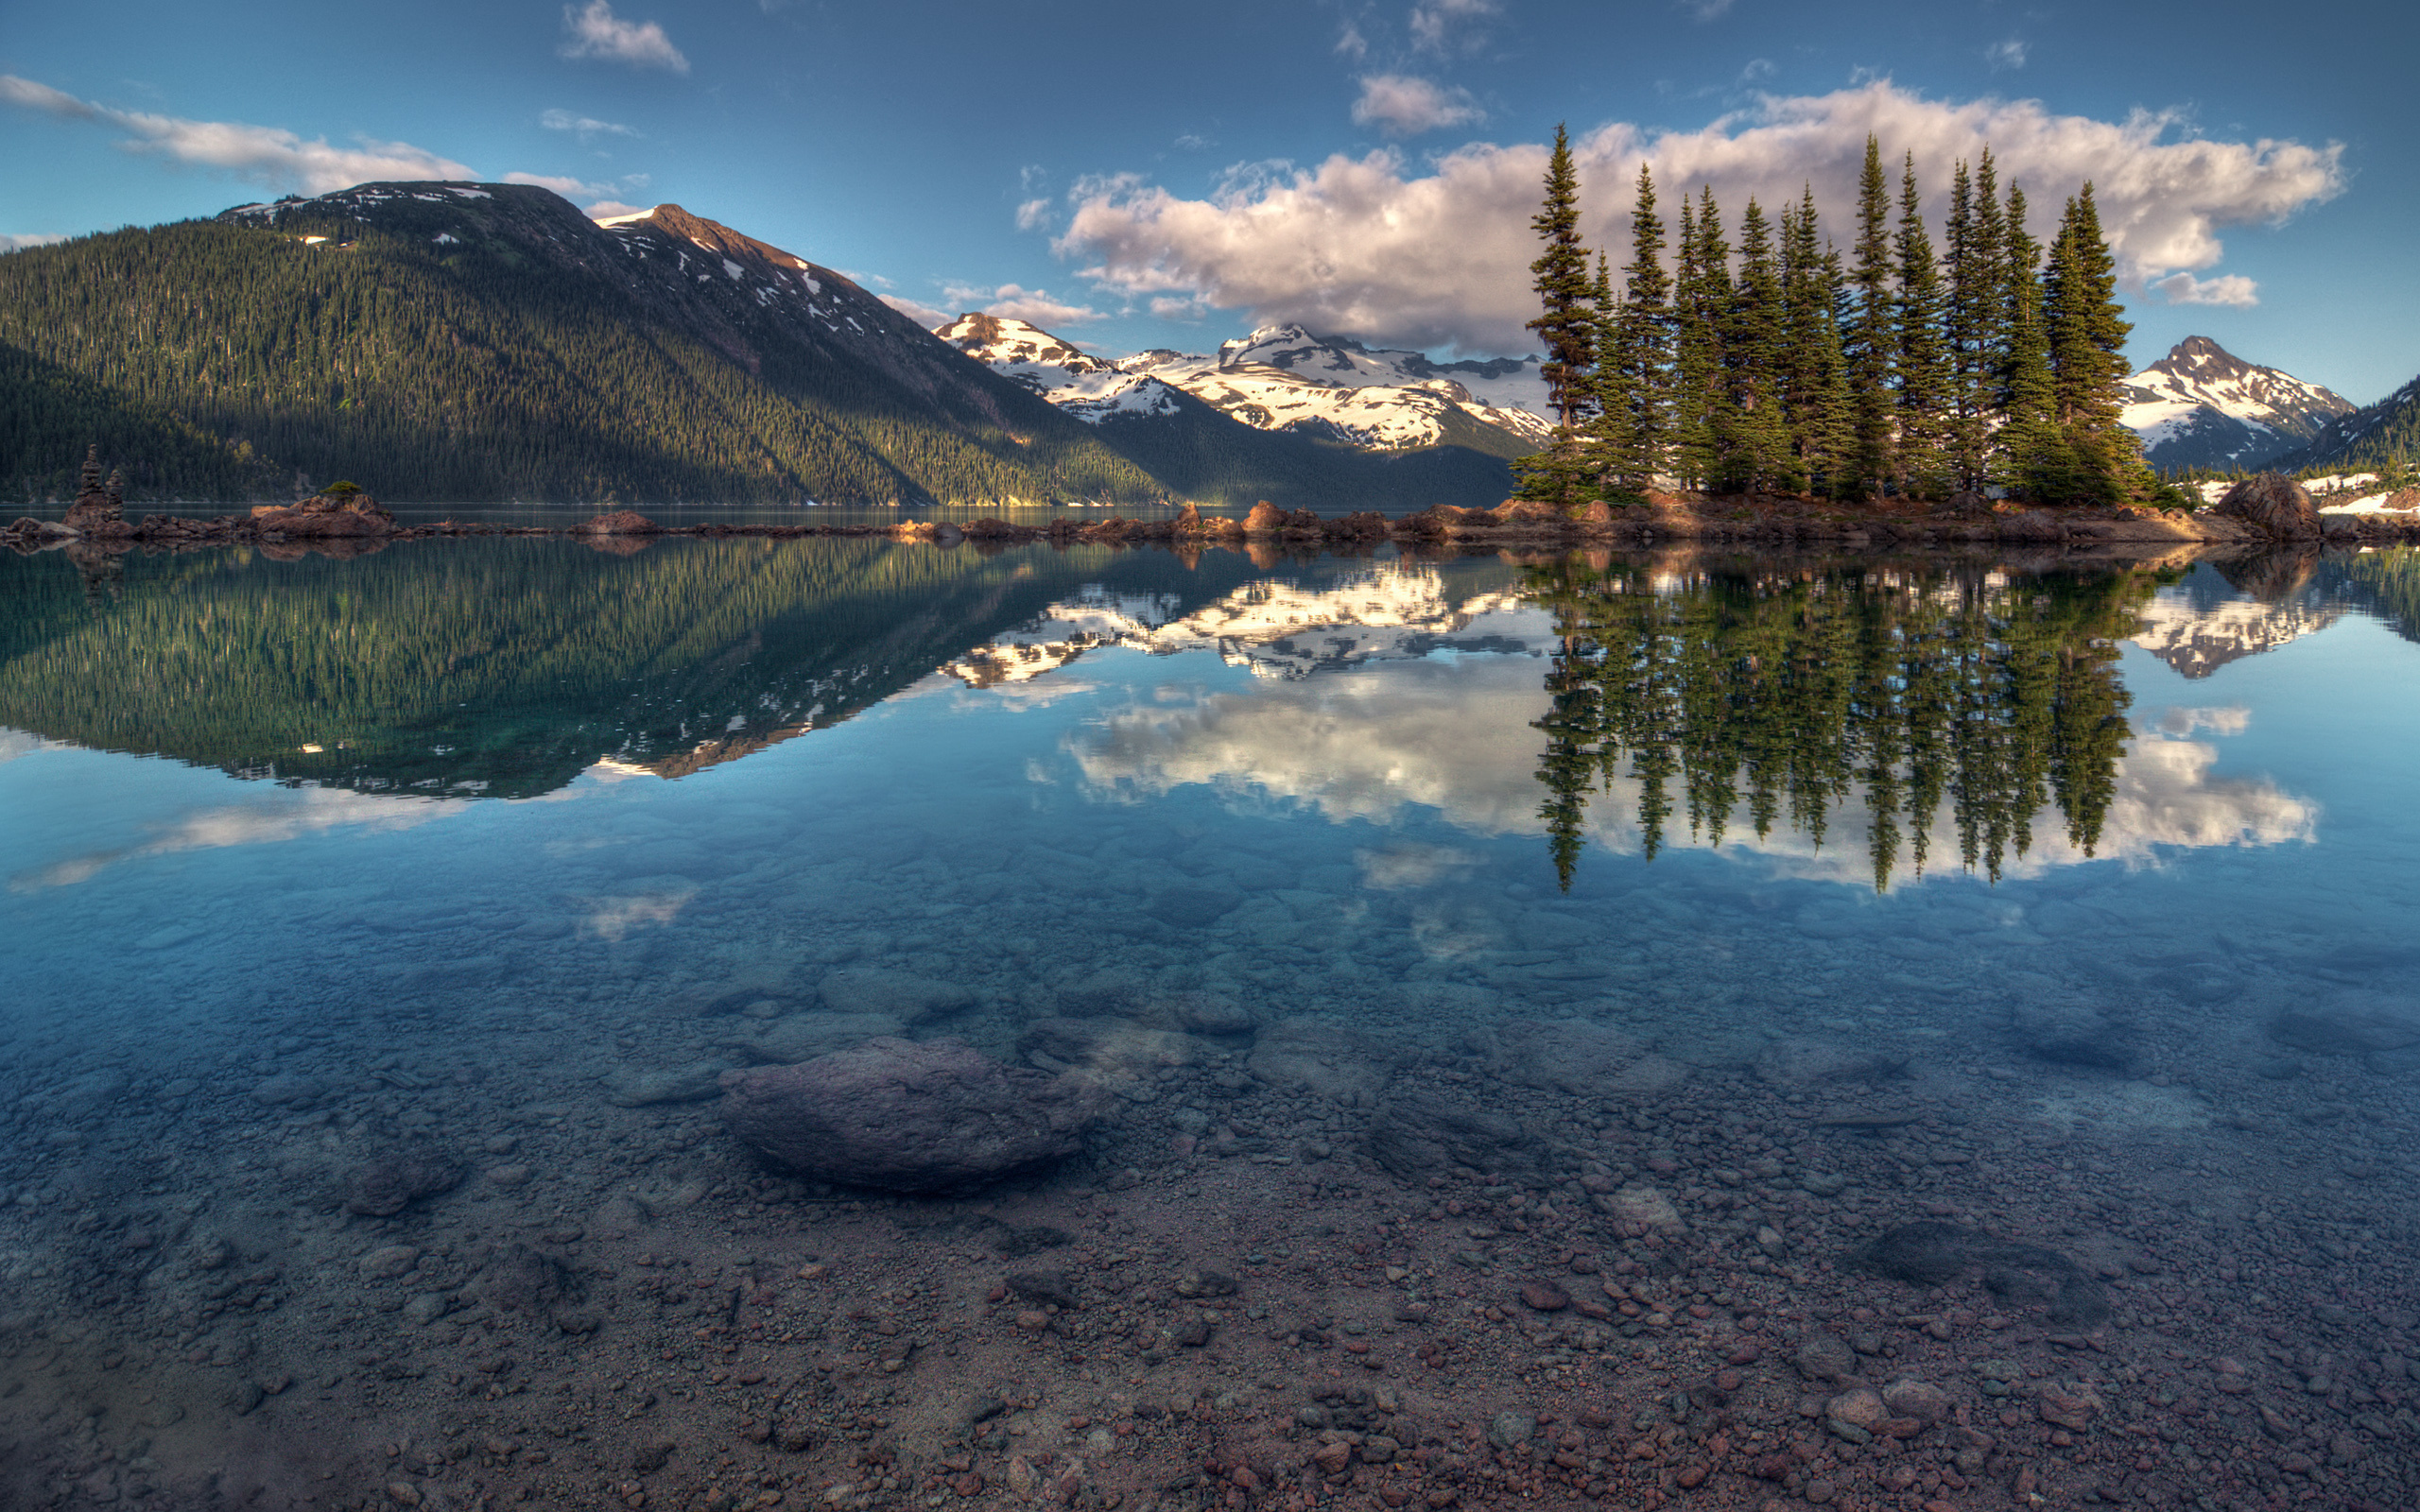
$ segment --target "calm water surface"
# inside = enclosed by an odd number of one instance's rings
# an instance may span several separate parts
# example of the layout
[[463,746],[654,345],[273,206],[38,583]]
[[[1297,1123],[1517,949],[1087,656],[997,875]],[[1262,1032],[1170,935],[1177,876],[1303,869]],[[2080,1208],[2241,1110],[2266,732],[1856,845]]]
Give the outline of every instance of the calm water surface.
[[[1422,1494],[1632,1505],[1703,1484],[1703,1504],[1889,1506],[2407,1504],[2420,1457],[2404,1362],[2415,1354],[2420,799],[2420,566],[2408,555],[2119,570],[1939,560],[1268,558],[832,541],[667,541],[627,555],[555,541],[419,542],[352,561],[218,555],[0,559],[0,1431],[10,1505],[465,1505],[934,1504],[984,1497],[1143,1506]],[[1084,1065],[1120,1095],[1085,1158],[987,1194],[900,1205],[768,1173],[719,1131],[715,1074],[831,1049],[843,1011],[1050,1070]],[[987,1291],[1037,1246],[1077,1290],[1038,1335]],[[441,1165],[449,1183],[389,1216],[346,1210],[366,1165]],[[1850,1263],[1858,1247],[1908,1222],[1954,1224],[1944,1266]],[[1514,1122],[1402,1151],[1439,1103]],[[1934,1416],[1849,1400],[1906,1375],[1946,1392]],[[1790,1363],[1816,1333],[1854,1343],[1845,1376]],[[1180,1281],[1200,1266],[1243,1278],[1232,1296]]]

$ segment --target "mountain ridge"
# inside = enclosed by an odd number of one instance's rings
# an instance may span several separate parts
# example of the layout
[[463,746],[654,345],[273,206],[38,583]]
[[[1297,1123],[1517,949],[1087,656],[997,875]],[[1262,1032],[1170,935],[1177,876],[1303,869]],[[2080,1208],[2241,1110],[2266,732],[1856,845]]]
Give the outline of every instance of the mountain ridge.
[[2160,359],[2126,378],[2123,422],[2143,439],[2146,459],[2158,468],[2251,469],[2265,465],[2313,438],[2328,422],[2356,407],[2335,392],[2278,369],[2248,363],[2205,335],[2187,335]]

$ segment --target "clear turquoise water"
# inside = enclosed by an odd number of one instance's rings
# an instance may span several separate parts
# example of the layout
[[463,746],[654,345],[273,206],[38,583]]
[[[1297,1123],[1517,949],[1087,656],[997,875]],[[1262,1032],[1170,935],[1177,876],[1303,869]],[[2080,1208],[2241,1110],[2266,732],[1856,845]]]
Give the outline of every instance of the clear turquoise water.
[[[625,558],[555,541],[423,543],[352,561],[233,558],[0,560],[0,939],[2,1267],[22,1297],[73,1312],[78,1234],[122,1231],[180,1202],[268,1215],[298,1200],[268,1177],[278,1143],[375,1126],[475,1141],[509,1110],[598,1108],[622,1078],[748,1059],[700,1004],[757,996],[772,1017],[809,1013],[834,968],[886,967],[971,989],[975,1007],[935,1025],[1009,1057],[1032,1019],[1203,997],[1357,1033],[1377,1058],[1468,1046],[1519,1021],[1588,1020],[1634,1040],[1641,1087],[1752,1066],[1817,1103],[1871,1104],[1875,1089],[1790,1080],[1807,1047],[1912,1059],[1881,1099],[2022,1127],[2102,1168],[2172,1171],[2154,1201],[2227,1250],[2280,1182],[2297,1191],[2296,1219],[2366,1257],[2331,1293],[2389,1312],[2411,1304],[2414,1087],[2398,1027],[2414,1021],[2420,726],[2408,563],[2320,563],[2238,590],[2216,571],[2026,573],[1969,564],[1303,560],[829,542],[674,541]],[[372,1101],[308,1115],[246,1094],[279,1075],[344,1086],[400,1066],[434,1111]],[[1876,781],[1935,795],[1876,842]],[[2050,1167],[2015,1154],[1986,1177],[2017,1208]],[[549,1211],[586,1211],[611,1182],[573,1167]]]

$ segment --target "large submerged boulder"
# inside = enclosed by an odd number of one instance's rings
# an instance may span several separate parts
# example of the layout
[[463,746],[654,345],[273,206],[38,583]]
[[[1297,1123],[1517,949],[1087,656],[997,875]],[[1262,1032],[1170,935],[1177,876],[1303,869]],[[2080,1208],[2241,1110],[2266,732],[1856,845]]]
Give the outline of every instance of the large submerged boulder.
[[839,1183],[910,1192],[959,1190],[1078,1151],[1104,1104],[1104,1091],[1093,1077],[1073,1072],[1056,1075],[1001,1065],[956,1039],[925,1042],[882,1038],[799,1064],[731,1072],[722,1076],[724,1123],[735,1136],[778,1163],[808,1177]]
[[2312,540],[2322,535],[2322,522],[2308,493],[2297,483],[2276,472],[2263,472],[2238,482],[2223,495],[2214,508],[2219,515],[2238,519],[2275,540]]

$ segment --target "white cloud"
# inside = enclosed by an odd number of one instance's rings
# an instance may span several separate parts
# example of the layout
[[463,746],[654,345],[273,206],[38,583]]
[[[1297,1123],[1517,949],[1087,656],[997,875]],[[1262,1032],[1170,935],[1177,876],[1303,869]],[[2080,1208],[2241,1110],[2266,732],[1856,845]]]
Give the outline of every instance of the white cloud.
[[1172,145],[1176,149],[1184,151],[1201,151],[1216,146],[1216,140],[1206,135],[1198,133],[1185,133],[1177,137]]
[[2024,40],[2011,38],[1994,44],[1985,50],[1986,60],[1995,71],[2021,69],[2027,63],[2029,45]]
[[950,313],[909,298],[886,294],[877,295],[883,302],[929,330],[949,323],[955,317]]
[[357,147],[334,147],[323,139],[307,141],[285,129],[237,123],[198,121],[100,106],[31,80],[0,74],[0,101],[66,119],[88,121],[128,133],[121,145],[130,152],[159,154],[178,162],[226,170],[272,186],[318,195],[372,180],[470,180],[479,176],[470,167],[411,145],[359,138]]
[[1422,0],[1411,9],[1408,23],[1415,50],[1443,54],[1454,49],[1472,50],[1485,41],[1478,23],[1500,12],[1499,0]]
[[566,38],[560,50],[568,59],[598,59],[646,67],[663,67],[685,76],[690,66],[685,57],[674,46],[658,22],[631,23],[615,16],[609,0],[593,0],[578,9],[566,5],[563,14]]
[[542,187],[562,196],[575,198],[609,195],[618,186],[609,184],[593,184],[573,177],[542,175],[524,172],[513,172],[506,175],[503,181],[513,184]]
[[2212,305],[2248,307],[2258,304],[2257,283],[2247,276],[2229,274],[2204,280],[2186,272],[2179,272],[2149,284],[2172,305]]
[[1354,22],[1348,20],[1342,24],[1341,29],[1334,50],[1340,55],[1357,60],[1365,57],[1369,49],[1367,39]]
[[1103,312],[1088,306],[1073,304],[1051,298],[1045,289],[1028,289],[1013,283],[989,288],[955,284],[944,286],[945,297],[962,309],[974,308],[994,316],[1022,320],[1046,328],[1103,318]]
[[1051,204],[1050,199],[1046,197],[1028,199],[1019,204],[1015,213],[1015,224],[1020,231],[1032,231],[1044,224],[1047,216]]
[[1446,89],[1428,79],[1409,76],[1384,74],[1362,77],[1359,95],[1352,109],[1352,119],[1358,124],[1378,126],[1390,135],[1409,136],[1443,127],[1483,120],[1485,115],[1464,89]]
[[631,138],[638,138],[641,133],[625,125],[577,115],[562,109],[549,109],[542,113],[541,124],[545,129],[575,133],[582,143],[586,143],[600,135],[615,135]]
[[66,233],[0,233],[0,253],[56,244],[70,239]]
[[584,207],[584,214],[594,220],[599,220],[643,214],[653,207],[633,204],[608,198]]
[[1683,0],[1684,7],[1701,23],[1711,22],[1728,13],[1733,6],[1735,0]]
[[1778,72],[1777,65],[1770,60],[1760,57],[1752,59],[1743,66],[1737,79],[1742,84],[1751,84],[1775,76]]
[[[1415,175],[1393,151],[1334,157],[1313,167],[1264,164],[1234,175],[1208,198],[1186,199],[1128,175],[1080,184],[1075,211],[1057,250],[1088,261],[1080,275],[1125,299],[1181,294],[1264,323],[1298,319],[1313,329],[1413,347],[1510,352],[1530,351],[1531,228],[1547,150],[1543,144],[1476,145],[1443,156]],[[2278,220],[2342,190],[2341,148],[2282,141],[2223,142],[2184,136],[2175,114],[2139,112],[2119,122],[2052,113],[2037,101],[1934,102],[1883,80],[1819,96],[1772,96],[1695,131],[1654,134],[1624,122],[1602,126],[1575,143],[1586,237],[1623,262],[1631,187],[1643,158],[1668,195],[1707,182],[1734,218],[1751,194],[1773,210],[1811,181],[1830,232],[1844,232],[1867,134],[1878,136],[1889,158],[1911,151],[1935,206],[1944,201],[1952,162],[1993,150],[2003,180],[2027,188],[2040,234],[2053,229],[2063,199],[2088,180],[2130,287],[2220,261],[2220,226]]]
[[127,861],[192,850],[283,842],[339,830],[390,833],[470,811],[472,799],[364,794],[347,789],[303,786],[243,803],[196,810],[175,822],[158,828],[150,840],[125,848],[90,852],[11,877],[9,890],[20,893],[81,883],[112,865]]

